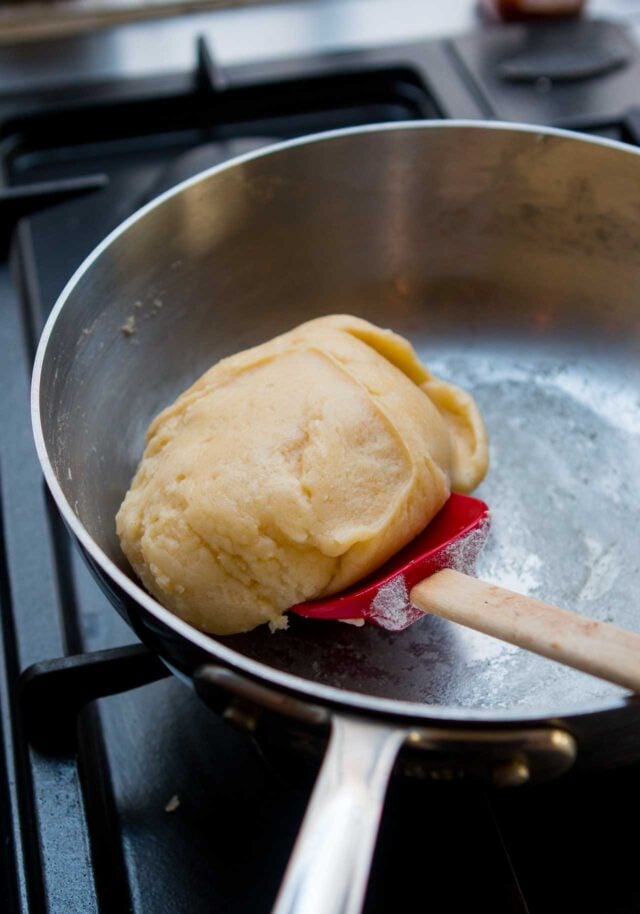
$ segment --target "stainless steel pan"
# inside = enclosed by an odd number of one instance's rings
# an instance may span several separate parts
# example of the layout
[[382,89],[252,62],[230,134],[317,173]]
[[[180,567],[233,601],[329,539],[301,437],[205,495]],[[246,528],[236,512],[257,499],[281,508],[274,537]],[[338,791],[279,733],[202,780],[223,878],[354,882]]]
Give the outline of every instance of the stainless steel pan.
[[115,537],[114,516],[136,466],[149,420],[215,360],[325,312],[350,311],[408,336],[431,368],[473,390],[486,418],[492,442],[492,470],[478,494],[493,507],[494,531],[479,568],[484,577],[631,629],[640,630],[640,486],[640,155],[623,145],[550,130],[495,124],[432,122],[358,128],[287,143],[213,169],[177,187],[129,219],[81,266],[60,297],[43,334],[33,377],[34,432],[45,476],[60,510],[114,604],[148,645],[213,703],[233,699],[248,720],[259,706],[312,727],[333,725],[330,747],[277,907],[278,912],[354,912],[360,907],[387,779],[400,746],[440,776],[482,774],[509,783],[558,773],[576,765],[615,765],[640,757],[639,702],[617,688],[431,617],[400,634],[295,619],[289,632],[210,638],[179,621],[144,592],[129,569]]

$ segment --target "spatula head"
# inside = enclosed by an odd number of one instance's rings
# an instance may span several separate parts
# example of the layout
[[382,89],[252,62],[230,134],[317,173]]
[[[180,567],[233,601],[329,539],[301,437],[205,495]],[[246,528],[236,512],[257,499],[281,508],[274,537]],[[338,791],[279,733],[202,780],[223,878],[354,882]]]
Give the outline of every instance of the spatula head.
[[424,614],[409,603],[409,594],[413,586],[430,575],[444,568],[451,568],[468,573],[472,571],[489,531],[489,508],[482,500],[454,492],[439,513],[417,537],[374,573],[354,586],[336,595],[298,604],[292,607],[290,611],[309,618],[329,620],[367,621],[389,630],[401,631]]

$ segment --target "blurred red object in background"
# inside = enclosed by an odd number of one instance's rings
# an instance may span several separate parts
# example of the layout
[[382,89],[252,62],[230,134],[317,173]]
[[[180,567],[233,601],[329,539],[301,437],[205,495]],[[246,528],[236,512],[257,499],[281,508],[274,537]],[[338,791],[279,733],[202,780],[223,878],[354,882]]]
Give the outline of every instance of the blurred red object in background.
[[492,18],[505,21],[522,20],[535,20],[566,17],[579,15],[585,5],[585,0],[479,0],[480,9]]

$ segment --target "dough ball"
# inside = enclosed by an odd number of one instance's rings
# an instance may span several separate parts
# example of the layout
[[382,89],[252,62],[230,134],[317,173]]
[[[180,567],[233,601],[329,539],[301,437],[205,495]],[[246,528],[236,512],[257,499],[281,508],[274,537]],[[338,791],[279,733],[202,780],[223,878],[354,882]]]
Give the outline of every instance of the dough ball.
[[312,320],[271,341],[218,362],[150,424],[144,456],[117,516],[117,530],[125,555],[149,591],[169,609],[198,628],[217,635],[247,631],[266,622],[286,628],[285,610],[299,602],[338,592],[370,573],[421,531],[447,500],[451,488],[469,492],[482,478],[487,468],[487,440],[482,420],[471,396],[430,374],[406,340],[355,317],[338,315]]

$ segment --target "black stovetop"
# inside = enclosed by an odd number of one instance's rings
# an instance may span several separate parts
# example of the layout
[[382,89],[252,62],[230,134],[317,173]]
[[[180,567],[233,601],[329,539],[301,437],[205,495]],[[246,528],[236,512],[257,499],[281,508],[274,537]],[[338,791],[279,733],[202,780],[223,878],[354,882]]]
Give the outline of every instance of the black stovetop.
[[[0,653],[0,827],[6,846],[0,858],[0,895],[8,912],[95,912],[260,914],[270,909],[309,794],[312,777],[280,754],[266,753],[204,708],[189,689],[173,677],[92,702],[79,713],[76,743],[55,747],[29,744],[17,697],[17,675],[38,661],[131,643],[133,637],[89,575],[48,498],[31,441],[28,394],[32,357],[45,318],[68,277],[97,243],[135,209],[178,180],[240,152],[284,138],[337,127],[413,118],[511,116],[520,99],[528,119],[570,124],[631,142],[637,136],[638,58],[625,36],[606,34],[619,60],[602,74],[571,83],[534,72],[534,79],[501,84],[493,94],[491,60],[513,58],[520,49],[530,67],[531,39],[527,32],[499,30],[469,38],[254,66],[219,73],[205,42],[198,43],[192,71],[161,78],[99,84],[0,100],[4,191],[0,186],[0,207],[6,228],[0,271],[0,599],[3,649]],[[623,815],[640,784],[640,768],[504,792],[421,781],[392,781],[366,903],[367,914],[407,908],[436,912],[484,909],[496,912],[631,914],[640,910],[640,882],[631,844],[622,834]],[[19,224],[9,239],[8,230],[18,214],[48,204]],[[56,694],[44,714],[56,716]]]

